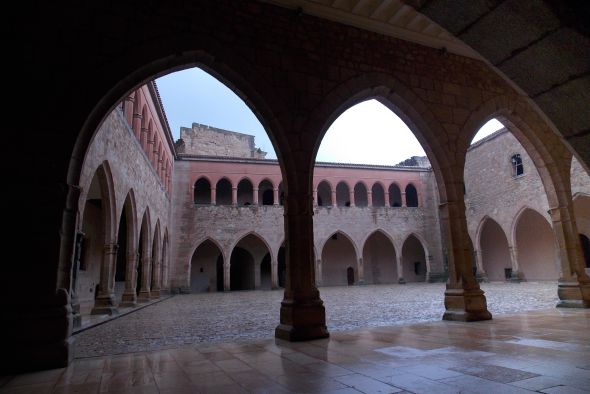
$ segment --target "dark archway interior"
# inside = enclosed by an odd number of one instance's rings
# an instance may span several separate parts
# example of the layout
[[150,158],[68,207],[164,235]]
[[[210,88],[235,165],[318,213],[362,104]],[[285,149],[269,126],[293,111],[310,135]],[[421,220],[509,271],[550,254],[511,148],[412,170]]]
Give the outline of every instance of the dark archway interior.
[[255,287],[254,258],[248,251],[239,247],[235,247],[232,253],[230,261],[230,287],[232,291],[239,290],[253,290]]

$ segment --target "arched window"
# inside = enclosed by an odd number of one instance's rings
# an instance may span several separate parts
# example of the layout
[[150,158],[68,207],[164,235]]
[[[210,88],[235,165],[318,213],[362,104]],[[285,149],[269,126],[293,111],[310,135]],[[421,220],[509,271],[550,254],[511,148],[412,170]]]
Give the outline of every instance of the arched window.
[[393,207],[402,207],[401,192],[398,186],[394,183],[392,183],[389,187],[389,192],[390,206]]
[[225,177],[217,182],[216,189],[216,205],[232,205],[232,186],[230,182]]
[[368,203],[367,190],[364,184],[360,182],[359,182],[355,185],[354,189],[355,201],[355,206],[360,207],[367,207]]
[[350,206],[350,196],[349,189],[348,185],[344,182],[339,182],[336,188],[337,206],[341,207],[342,206]]
[[244,206],[251,205],[253,200],[253,187],[251,182],[247,179],[244,179],[239,182],[237,190],[237,196],[238,202],[237,200],[239,206]]
[[211,204],[211,189],[210,182],[205,178],[201,178],[197,180],[194,186],[194,204]]
[[274,205],[274,195],[273,186],[271,182],[267,180],[264,180],[259,184],[258,197],[259,204],[266,205]]
[[517,177],[523,175],[524,173],[522,159],[520,154],[515,154],[511,157],[512,171],[512,175],[513,177]]
[[409,207],[418,207],[418,196],[416,188],[411,184],[407,184],[405,191],[406,199],[406,206]]
[[383,188],[380,183],[375,183],[372,187],[372,203],[373,207],[384,207],[385,205],[385,197]]
[[332,206],[332,199],[331,188],[327,181],[323,181],[318,185],[317,192],[317,200],[318,198],[317,205],[320,206]]

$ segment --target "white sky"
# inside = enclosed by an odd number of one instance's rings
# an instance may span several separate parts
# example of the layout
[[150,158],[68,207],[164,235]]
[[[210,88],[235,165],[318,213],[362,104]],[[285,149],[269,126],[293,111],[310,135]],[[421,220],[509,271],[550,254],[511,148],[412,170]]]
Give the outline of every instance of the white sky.
[[[198,68],[193,68],[164,76],[156,80],[173,136],[175,140],[179,138],[180,127],[190,127],[195,122],[233,131],[255,135],[256,146],[268,152],[266,157],[274,159],[276,155],[267,134],[256,117],[241,99],[232,91],[213,77]],[[410,130],[396,115],[376,100],[369,100],[348,109],[332,124],[326,133],[318,151],[317,161],[394,165],[412,156],[425,156],[424,151]],[[503,126],[494,119],[486,124],[474,138],[473,143]]]

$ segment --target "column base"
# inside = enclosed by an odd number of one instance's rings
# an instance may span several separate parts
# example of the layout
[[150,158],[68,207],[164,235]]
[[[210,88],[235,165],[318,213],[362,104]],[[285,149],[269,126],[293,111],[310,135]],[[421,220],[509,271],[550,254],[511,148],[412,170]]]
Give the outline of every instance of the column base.
[[133,307],[137,306],[137,296],[135,292],[131,291],[132,292],[127,292],[123,293],[121,302],[118,307]]
[[406,280],[403,278],[399,278],[398,280],[398,284],[406,284]]
[[322,301],[318,299],[317,301],[306,303],[302,303],[284,300],[281,305],[280,316],[280,323],[275,330],[275,338],[291,341],[303,341],[330,337],[325,322],[325,309]]
[[158,288],[157,290],[154,290],[150,291],[150,299],[155,299],[160,298],[161,294],[161,292]]
[[0,360],[0,370],[3,374],[20,373],[31,371],[66,367],[73,360],[73,338],[71,337],[73,321],[72,310],[68,294],[65,289],[58,289],[57,293],[27,299],[24,303],[14,305],[3,310],[8,319],[3,327],[2,356]]
[[558,293],[559,301],[556,307],[579,308],[590,308],[590,283],[581,283],[577,281],[559,281],[558,286]]
[[489,280],[486,273],[483,273],[477,272],[475,277],[477,282],[480,283],[488,283],[489,281]]
[[486,299],[484,293],[481,289],[472,289],[468,290],[464,289],[447,289],[445,292],[445,306],[446,310],[443,316],[443,320],[458,321],[468,322],[473,321],[492,320],[492,315],[487,309]]
[[137,299],[138,302],[146,302],[150,301],[150,291],[143,291],[143,290],[139,292]]
[[91,311],[91,315],[118,315],[118,310],[115,303],[114,295],[107,295],[105,296],[98,296],[95,301],[95,305]]

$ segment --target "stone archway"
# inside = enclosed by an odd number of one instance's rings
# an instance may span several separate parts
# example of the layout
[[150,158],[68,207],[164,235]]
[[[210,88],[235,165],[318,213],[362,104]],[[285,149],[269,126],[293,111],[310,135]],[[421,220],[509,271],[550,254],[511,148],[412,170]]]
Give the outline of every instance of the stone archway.
[[[201,242],[195,250],[191,259],[190,266],[190,288],[192,293],[209,292],[220,291],[218,284],[219,279],[218,266],[218,261],[223,262],[223,256],[220,248],[218,244],[210,239],[206,239],[205,241]],[[223,284],[223,270],[221,273],[221,283]],[[224,289],[222,284],[221,291]]]
[[402,248],[402,276],[406,282],[423,282],[426,280],[427,268],[426,255],[422,243],[416,236],[412,234],[405,241]]
[[253,233],[249,233],[241,238],[235,245],[232,251],[230,259],[230,290],[250,290],[259,289],[261,285],[261,266],[267,254],[270,254],[270,249],[266,241],[258,235]]
[[358,279],[357,264],[358,259],[354,245],[350,237],[339,231],[335,233],[325,241],[322,251],[322,286],[329,286],[347,285],[349,276],[348,269],[350,266],[353,270],[353,277]]
[[397,265],[397,255],[393,244],[390,238],[382,231],[374,231],[367,239],[364,244],[363,251],[363,262],[364,284],[371,284],[397,283],[398,278]]
[[519,216],[514,231],[517,250],[517,258],[519,270],[519,278],[527,281],[544,280],[557,280],[559,275],[555,242],[555,237],[550,225],[542,215],[531,209],[524,209]]
[[498,223],[492,219],[486,218],[481,228],[479,236],[479,249],[481,253],[482,265],[487,277],[491,281],[503,281],[510,278],[512,271],[512,266],[509,248],[508,241],[504,232]]

